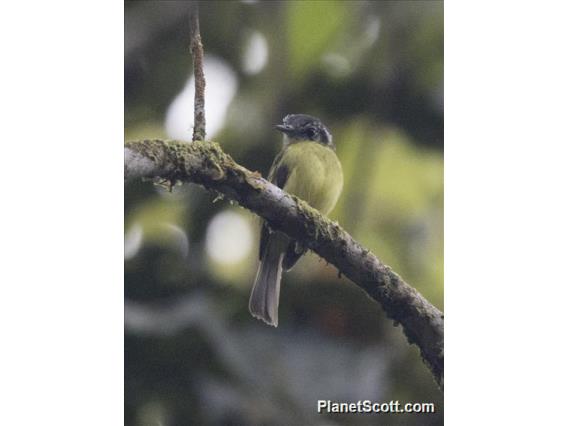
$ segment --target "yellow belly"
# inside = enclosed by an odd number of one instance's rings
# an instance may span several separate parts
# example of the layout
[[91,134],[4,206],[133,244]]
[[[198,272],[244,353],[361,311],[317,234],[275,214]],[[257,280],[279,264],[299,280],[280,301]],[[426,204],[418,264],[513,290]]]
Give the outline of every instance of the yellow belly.
[[287,146],[281,161],[289,170],[288,178],[283,189],[288,192],[295,195],[309,203],[313,207],[325,214],[329,213],[335,206],[343,187],[343,175],[341,165],[334,151],[318,143],[312,142],[297,142]]

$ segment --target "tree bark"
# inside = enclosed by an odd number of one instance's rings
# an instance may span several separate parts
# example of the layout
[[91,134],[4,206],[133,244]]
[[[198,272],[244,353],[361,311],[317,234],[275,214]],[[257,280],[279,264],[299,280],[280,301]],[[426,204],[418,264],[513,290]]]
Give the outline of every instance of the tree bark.
[[257,172],[252,172],[239,165],[214,142],[200,141],[189,143],[174,141],[145,140],[125,143],[125,179],[140,178],[162,178],[170,181],[192,182],[215,191],[247,208],[265,219],[271,228],[279,230],[294,238],[332,264],[344,275],[382,306],[387,315],[396,325],[400,324],[409,343],[418,345],[423,360],[430,369],[438,385],[443,389],[444,352],[443,347],[443,314],[389,267],[380,261],[376,256],[353,239],[345,230],[293,195],[288,194],[266,180]]
[[199,22],[199,2],[195,0],[190,3],[190,27],[191,39],[190,48],[194,65],[195,90],[194,105],[194,127],[192,141],[205,140],[206,132],[205,105],[205,90],[206,82],[203,67],[203,60],[204,52],[200,33]]

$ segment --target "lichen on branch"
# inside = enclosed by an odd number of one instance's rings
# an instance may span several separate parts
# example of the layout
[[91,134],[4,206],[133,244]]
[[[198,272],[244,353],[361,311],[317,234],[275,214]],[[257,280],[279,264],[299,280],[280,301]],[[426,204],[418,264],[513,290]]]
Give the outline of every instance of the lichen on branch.
[[186,142],[154,140],[145,140],[125,143],[125,179],[136,178],[157,178],[198,184],[222,194],[262,217],[272,228],[283,232],[301,243],[338,268],[339,272],[347,277],[383,307],[388,317],[401,326],[409,342],[418,346],[422,357],[439,385],[443,387],[444,352],[443,347],[443,314],[389,267],[383,263],[372,253],[352,238],[341,226],[322,215],[303,201],[289,194],[262,178],[260,174],[249,170],[239,165],[214,142],[206,141]]

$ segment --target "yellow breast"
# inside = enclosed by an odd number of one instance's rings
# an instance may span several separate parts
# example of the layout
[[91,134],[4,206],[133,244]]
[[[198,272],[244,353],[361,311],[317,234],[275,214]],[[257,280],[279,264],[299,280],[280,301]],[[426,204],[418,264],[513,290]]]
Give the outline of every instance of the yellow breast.
[[334,151],[318,143],[312,142],[297,142],[287,146],[280,163],[287,167],[289,171],[288,178],[284,186],[284,190],[299,197],[324,214],[328,214],[335,206],[343,187],[343,175],[341,165]]

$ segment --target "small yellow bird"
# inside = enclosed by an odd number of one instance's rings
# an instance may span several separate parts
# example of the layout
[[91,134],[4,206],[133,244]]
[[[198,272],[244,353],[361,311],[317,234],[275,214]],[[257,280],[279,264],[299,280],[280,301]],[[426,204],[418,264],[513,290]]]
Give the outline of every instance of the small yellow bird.
[[[302,114],[294,114],[285,116],[282,123],[274,127],[283,133],[283,148],[274,161],[269,174],[270,181],[287,192],[299,197],[324,214],[328,214],[336,204],[343,187],[343,174],[341,165],[336,155],[331,133],[325,125],[317,118]],[[249,303],[249,309],[253,317],[257,318],[272,326],[278,326],[278,311],[281,275],[283,270],[287,271],[291,269],[307,249],[281,232],[271,230],[263,222],[260,241],[259,265]]]

